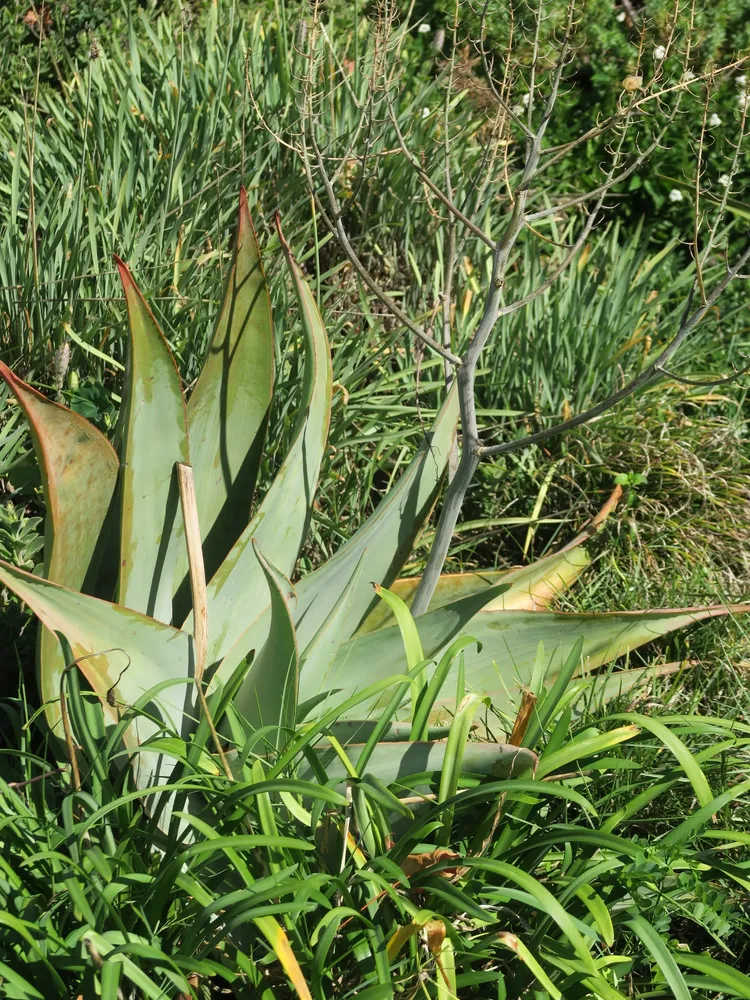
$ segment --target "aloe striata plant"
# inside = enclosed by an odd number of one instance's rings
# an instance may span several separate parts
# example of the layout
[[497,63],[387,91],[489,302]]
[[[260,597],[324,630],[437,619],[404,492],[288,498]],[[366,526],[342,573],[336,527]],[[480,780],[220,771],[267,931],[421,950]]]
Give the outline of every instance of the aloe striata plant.
[[[41,621],[38,661],[39,681],[49,726],[61,736],[63,679],[74,662],[100,700],[106,726],[131,752],[135,781],[144,788],[167,778],[175,761],[146,749],[165,729],[188,745],[210,698],[222,698],[222,715],[233,734],[255,732],[268,756],[292,765],[306,745],[323,760],[342,743],[360,747],[358,766],[391,781],[410,772],[441,772],[450,741],[427,738],[444,735],[439,723],[463,696],[490,698],[500,710],[513,711],[514,693],[530,683],[541,645],[547,652],[547,682],[552,685],[578,643],[583,667],[595,668],[671,630],[729,611],[724,607],[584,615],[541,611],[555,593],[572,582],[587,565],[583,533],[560,552],[513,573],[443,575],[426,613],[412,620],[405,603],[416,583],[397,579],[434,504],[456,431],[458,408],[455,388],[448,392],[433,427],[404,474],[367,523],[327,562],[292,586],[296,563],[304,544],[327,440],[332,389],[329,344],[313,297],[278,227],[302,317],[306,369],[294,440],[266,495],[256,502],[254,493],[271,407],[274,373],[273,328],[269,297],[245,194],[241,192],[235,254],[221,310],[200,377],[186,402],[170,349],[126,265],[118,260],[129,316],[130,339],[120,420],[115,434],[118,450],[83,417],[45,398],[2,365],[0,370],[29,422],[43,479],[47,511],[43,578],[0,562],[0,581],[28,603]],[[467,747],[466,767],[479,773],[518,774],[536,759],[530,750],[474,742]],[[395,698],[408,722],[378,726],[374,721]],[[608,683],[620,689],[638,679],[639,670],[615,673]]]

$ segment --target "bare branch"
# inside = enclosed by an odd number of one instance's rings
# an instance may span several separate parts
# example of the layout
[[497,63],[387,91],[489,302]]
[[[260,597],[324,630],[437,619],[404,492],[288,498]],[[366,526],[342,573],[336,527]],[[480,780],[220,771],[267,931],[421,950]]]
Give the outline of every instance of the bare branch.
[[716,378],[705,380],[697,380],[686,378],[668,370],[662,366],[657,366],[657,371],[665,376],[682,384],[695,387],[712,387],[729,384],[736,381],[742,376],[750,371],[750,362],[746,366],[729,376]]
[[[445,194],[432,180],[427,172],[408,147],[399,124],[390,96],[386,94],[386,102],[390,119],[398,140],[399,145],[408,162],[417,173],[422,181],[449,211],[471,232],[491,249],[495,250],[495,242],[478,226],[455,205],[450,196]],[[446,136],[447,134],[447,121],[446,123]]]
[[684,320],[675,336],[655,361],[646,368],[642,373],[621,389],[614,393],[598,404],[578,415],[545,430],[511,441],[496,445],[479,447],[477,454],[481,457],[493,457],[503,454],[508,454],[542,442],[583,424],[587,423],[609,410],[644,386],[659,372],[682,345],[688,336],[718,299],[729,283],[740,273],[741,269],[750,258],[750,245],[743,253],[738,262],[717,285],[698,310]]
[[[315,153],[319,175],[324,184],[330,207],[330,216],[316,194],[316,201],[324,221],[330,230],[336,234],[350,262],[363,282],[403,325],[421,341],[446,360],[457,366],[462,364],[461,358],[443,347],[421,327],[414,323],[395,301],[374,280],[352,246],[342,220],[342,213],[333,187],[327,174],[323,158],[314,136],[311,131],[310,141]],[[312,175],[308,172],[308,180],[312,182]],[[309,171],[309,165],[305,168]]]

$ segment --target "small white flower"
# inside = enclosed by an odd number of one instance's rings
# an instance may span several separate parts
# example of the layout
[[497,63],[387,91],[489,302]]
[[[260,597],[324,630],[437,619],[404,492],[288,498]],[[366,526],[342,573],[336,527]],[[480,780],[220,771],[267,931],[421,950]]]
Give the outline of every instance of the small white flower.
[[424,107],[422,110],[422,118],[425,119],[429,117],[431,113],[431,109],[428,107]]
[[728,187],[730,183],[730,176],[726,173],[719,176],[718,181],[719,184],[724,187]]
[[417,30],[419,34],[424,34],[428,33],[432,30],[429,24],[423,22],[419,25]]
[[709,127],[717,127],[722,125],[722,120],[717,113],[712,113],[708,119],[708,123]]
[[621,22],[625,21],[626,16],[626,11],[622,11],[616,15],[616,21]]
[[688,83],[692,81],[696,78],[696,74],[691,70],[686,70],[682,76],[682,82]]
[[683,200],[683,196],[682,192],[678,189],[672,189],[669,193],[669,200],[673,202],[680,202]]
[[521,104],[517,104],[511,107],[511,111],[515,116],[519,116],[523,114],[524,109]]
[[740,87],[744,87],[747,81],[747,78],[745,74],[742,74],[735,77],[735,82],[736,86]]
[[528,93],[523,94],[520,99],[522,106],[526,107],[529,103],[530,97],[530,93],[526,92]]
[[750,105],[750,94],[745,92],[738,95],[737,101],[739,108],[743,111],[747,110]]
[[654,48],[653,56],[655,60],[661,62],[665,57],[666,53],[666,49],[663,45],[659,45]]

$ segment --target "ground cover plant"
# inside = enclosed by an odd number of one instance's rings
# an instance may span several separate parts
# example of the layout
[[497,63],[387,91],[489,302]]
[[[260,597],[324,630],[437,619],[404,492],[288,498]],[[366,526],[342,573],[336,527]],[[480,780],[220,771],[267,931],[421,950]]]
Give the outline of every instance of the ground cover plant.
[[[334,179],[347,234],[378,288],[371,290],[332,239],[281,136],[298,85],[309,86],[308,35],[285,9],[253,20],[215,4],[194,19],[133,19],[125,48],[106,40],[84,71],[39,104],[9,108],[5,196],[14,209],[3,232],[6,309],[2,468],[7,483],[0,533],[3,576],[60,635],[41,632],[39,697],[31,670],[3,678],[14,696],[3,700],[0,982],[8,996],[460,996],[747,996],[747,650],[742,614],[655,645],[655,633],[701,618],[695,610],[600,616],[604,610],[704,604],[721,614],[747,596],[744,389],[732,370],[743,365],[743,294],[729,286],[695,332],[682,374],[699,383],[730,374],[724,386],[687,385],[660,373],[631,406],[481,465],[466,495],[445,568],[426,616],[408,612],[435,534],[457,409],[443,363],[414,344],[379,294],[385,288],[411,321],[440,330],[446,224],[405,152],[380,156],[365,185],[356,157]],[[715,250],[696,268],[677,243],[614,227],[591,232],[561,282],[546,283],[577,239],[576,217],[553,218],[552,243],[521,242],[506,271],[506,300],[531,299],[502,320],[476,372],[476,414],[482,431],[510,443],[582,412],[651,365],[668,329],[679,329],[691,285],[721,283],[726,265]],[[324,51],[332,72],[314,126],[340,139],[357,134],[375,38],[332,9]],[[407,145],[422,144],[431,183],[443,184],[446,160],[431,154],[444,101],[442,56],[410,60],[433,41],[415,29],[402,32],[404,64],[415,68],[393,110]],[[457,350],[481,324],[490,266],[480,247],[459,259],[448,317]],[[34,624],[7,588],[3,627],[24,668],[32,663]],[[481,161],[483,131],[469,129],[449,146],[450,171]],[[274,230],[272,188],[301,265]],[[232,248],[240,173],[253,182]],[[253,201],[268,277],[263,278],[248,215]],[[506,210],[501,197],[481,220],[496,233]],[[740,245],[731,228],[711,222],[719,247]],[[70,198],[43,194],[68,177]],[[111,250],[121,249],[132,265],[109,266]],[[622,651],[626,662],[590,673]],[[512,362],[521,344],[527,371]]]
[[[498,859],[515,839],[503,805],[521,794],[519,821],[526,831],[528,796],[552,794],[591,812],[575,788],[545,784],[559,769],[637,737],[642,729],[666,743],[692,784],[707,818],[718,808],[712,787],[677,734],[641,713],[613,716],[614,728],[588,725],[568,741],[573,709],[592,680],[577,679],[582,660],[589,669],[663,633],[728,608],[596,616],[565,616],[536,609],[585,569],[584,533],[559,553],[515,574],[442,576],[431,610],[414,620],[396,591],[377,590],[397,621],[369,620],[373,574],[391,584],[429,507],[450,452],[457,411],[455,388],[448,394],[427,443],[373,517],[335,556],[292,588],[289,582],[304,536],[327,434],[332,382],[325,330],[295,261],[287,257],[305,326],[305,389],[292,448],[250,523],[247,502],[256,478],[272,391],[273,333],[261,264],[243,192],[234,260],[207,359],[186,408],[168,347],[125,264],[119,264],[129,313],[130,340],[119,441],[121,472],[110,444],[85,418],[46,399],[3,367],[2,372],[31,425],[48,509],[44,579],[3,564],[0,579],[30,605],[43,622],[39,650],[40,688],[51,736],[67,745],[73,790],[68,813],[80,799],[92,810],[79,834],[91,847],[90,824],[132,801],[147,812],[151,845],[183,844],[170,871],[184,892],[183,850],[201,860],[221,845],[237,865],[235,849],[317,850],[327,868],[352,862],[359,875],[385,849],[406,866],[438,876],[437,906],[408,907],[369,933],[374,982],[391,995],[401,949],[424,930],[438,971],[437,994],[449,995],[458,989],[455,952],[442,905],[472,913],[476,931],[486,926],[485,910],[466,893],[441,883],[439,873],[493,872],[545,910],[569,941],[561,950],[504,930],[499,939],[554,997],[571,977],[598,996],[612,996],[629,957],[598,964],[578,923],[528,871]],[[69,989],[68,973],[116,991],[121,977],[146,995],[191,990],[201,978],[225,977],[241,991],[263,982],[256,948],[274,955],[299,996],[326,995],[322,969],[308,983],[297,940],[297,905],[248,908],[257,879],[244,865],[230,874],[221,865],[218,884],[200,895],[208,917],[237,902],[242,908],[207,941],[188,935],[186,956],[161,949],[161,941],[134,942],[118,920],[102,925],[76,889],[72,900],[85,925],[36,947],[24,899],[7,924],[20,940],[5,961],[6,978],[23,997],[42,976],[48,996]],[[261,796],[260,827],[246,814],[242,833],[224,834],[192,773],[216,775],[235,808],[248,798]],[[624,921],[669,980],[684,982],[678,964],[640,908]],[[456,810],[488,794],[501,795],[460,853],[451,832]],[[644,678],[643,669],[607,675],[597,691],[600,704]],[[687,732],[719,731],[724,749],[745,747],[736,722],[701,722]],[[307,813],[305,798],[345,808],[338,840],[321,813]],[[611,947],[615,930],[584,888],[584,902]],[[506,744],[493,734],[514,711],[513,687],[526,691]],[[319,919],[333,930],[358,909],[338,903]],[[685,960],[726,979],[730,967],[700,955]],[[280,830],[296,820],[319,834],[306,842]],[[468,738],[482,705],[491,708],[483,723],[487,738]],[[500,980],[469,963],[467,985]],[[702,819],[691,816],[667,843],[699,830]],[[156,981],[129,957],[135,954],[155,961]],[[743,782],[718,796],[726,804],[747,789]],[[644,804],[672,784],[666,780],[637,799]],[[502,908],[518,894],[504,888],[496,898]],[[113,767],[124,752],[131,760],[119,777]],[[551,734],[540,760],[534,749],[549,728]],[[269,872],[276,875],[290,859],[278,856]],[[376,880],[368,910],[384,895]],[[349,971],[353,990],[370,981]],[[523,971],[517,972],[509,988],[522,991]],[[234,933],[247,922],[256,929],[249,937]],[[115,586],[118,604],[99,598]],[[573,842],[593,843],[577,829]],[[113,869],[100,857],[99,876]],[[270,795],[280,794],[278,819]]]
[[[588,681],[571,697],[547,704],[545,733],[528,729],[522,742],[540,753],[536,775],[473,784],[466,777],[454,797],[443,798],[438,788],[419,810],[420,794],[399,788],[401,832],[392,830],[394,804],[378,786],[355,783],[352,801],[332,787],[268,774],[257,759],[233,785],[197,758],[186,762],[172,786],[195,805],[189,817],[196,837],[190,844],[163,837],[138,791],[123,792],[124,772],[112,769],[113,784],[99,782],[99,733],[87,731],[85,696],[71,692],[70,708],[83,749],[80,756],[82,789],[72,794],[68,773],[48,776],[19,704],[5,707],[14,727],[13,755],[3,754],[3,858],[14,858],[2,874],[2,972],[8,997],[90,995],[147,997],[206,995],[282,997],[293,994],[264,938],[247,932],[252,921],[275,919],[284,928],[311,993],[297,982],[297,995],[316,997],[418,995],[474,997],[520,996],[530,987],[547,995],[620,997],[655,992],[678,996],[747,996],[747,902],[745,888],[747,729],[733,720],[691,715],[689,701],[657,722],[637,711],[605,717]],[[357,845],[343,853],[342,831],[355,831]],[[491,715],[481,726],[499,734],[505,725]],[[665,701],[672,693],[657,682],[650,694]],[[441,838],[446,812],[452,811],[449,836]]]
[[[456,5],[451,48],[441,80],[446,102],[429,135],[405,129],[396,108],[407,95],[399,54],[412,24],[395,5],[383,4],[361,72],[348,70],[332,40],[331,17],[316,5],[302,53],[306,63],[297,83],[297,99],[285,142],[297,153],[322,216],[360,280],[423,350],[443,359],[447,385],[457,385],[462,447],[450,462],[449,485],[413,607],[417,616],[427,610],[469,490],[482,460],[494,459],[546,443],[597,418],[662,376],[687,384],[709,386],[733,381],[738,375],[705,380],[687,379],[668,370],[683,344],[750,259],[750,247],[742,242],[732,264],[717,259],[718,242],[727,240],[725,222],[731,185],[742,163],[748,105],[740,101],[734,142],[726,149],[729,166],[726,189],[712,209],[703,198],[708,119],[719,70],[712,66],[699,77],[690,69],[694,45],[694,8],[674,3],[663,27],[666,42],[654,49],[653,67],[644,62],[646,28],[633,48],[633,71],[623,79],[616,109],[594,124],[585,123],[562,144],[549,143],[548,128],[561,109],[558,101],[575,61],[575,45],[582,11],[569,2],[554,41],[547,37],[551,11],[541,2],[532,9],[507,10],[508,43],[501,59],[489,51],[485,17],[473,47],[476,62],[482,64],[489,103],[475,160],[455,165],[451,157],[452,140],[465,131],[458,49],[464,28]],[[514,341],[509,317],[532,304],[568,274],[606,210],[607,199],[644,168],[678,122],[681,108],[698,100],[704,109],[695,165],[695,219],[690,242],[695,270],[680,317],[655,345],[644,328],[601,363],[579,346],[567,353],[560,348],[543,381],[556,382],[558,361],[564,380],[572,357],[580,368],[611,381],[614,363],[635,348],[645,354],[629,379],[620,368],[618,382],[592,404],[573,412],[567,399],[551,421],[539,412],[537,430],[524,413],[509,441],[503,424],[480,429],[477,407],[477,374],[490,341],[499,345],[501,385],[518,372],[533,395],[541,394],[526,362],[524,341]],[[435,212],[433,273],[437,284],[433,313],[424,321],[414,321],[383,284],[379,273],[363,259],[353,241],[344,200],[370,176],[376,177],[386,150],[396,149]],[[576,157],[592,145],[606,157],[594,186],[568,193],[549,172],[550,165]],[[456,322],[461,273],[466,271],[467,254],[482,259],[479,305],[464,323]],[[522,297],[507,296],[506,280],[513,264],[526,265],[544,249],[546,259]],[[350,119],[332,117],[327,99],[333,89],[358,92]],[[619,291],[632,294],[632,282],[618,281],[606,289],[614,312]],[[514,31],[533,38],[530,62],[514,43]],[[430,157],[443,169],[438,181],[425,165]]]

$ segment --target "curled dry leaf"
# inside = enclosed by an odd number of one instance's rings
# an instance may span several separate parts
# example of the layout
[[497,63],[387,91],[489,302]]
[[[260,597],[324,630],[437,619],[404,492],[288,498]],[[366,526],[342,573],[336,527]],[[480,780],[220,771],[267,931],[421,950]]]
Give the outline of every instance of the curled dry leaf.
[[[409,877],[427,869],[445,860],[453,858],[457,858],[461,855],[449,849],[440,847],[433,851],[419,854],[411,854],[401,863],[401,868],[405,875]],[[439,874],[444,877],[452,877],[456,869],[444,869]]]
[[643,77],[638,75],[628,75],[622,82],[622,86],[625,91],[630,92],[641,89],[643,82]]
[[424,929],[429,950],[433,955],[439,955],[446,936],[446,929],[444,921],[439,919],[435,919],[427,922]]

